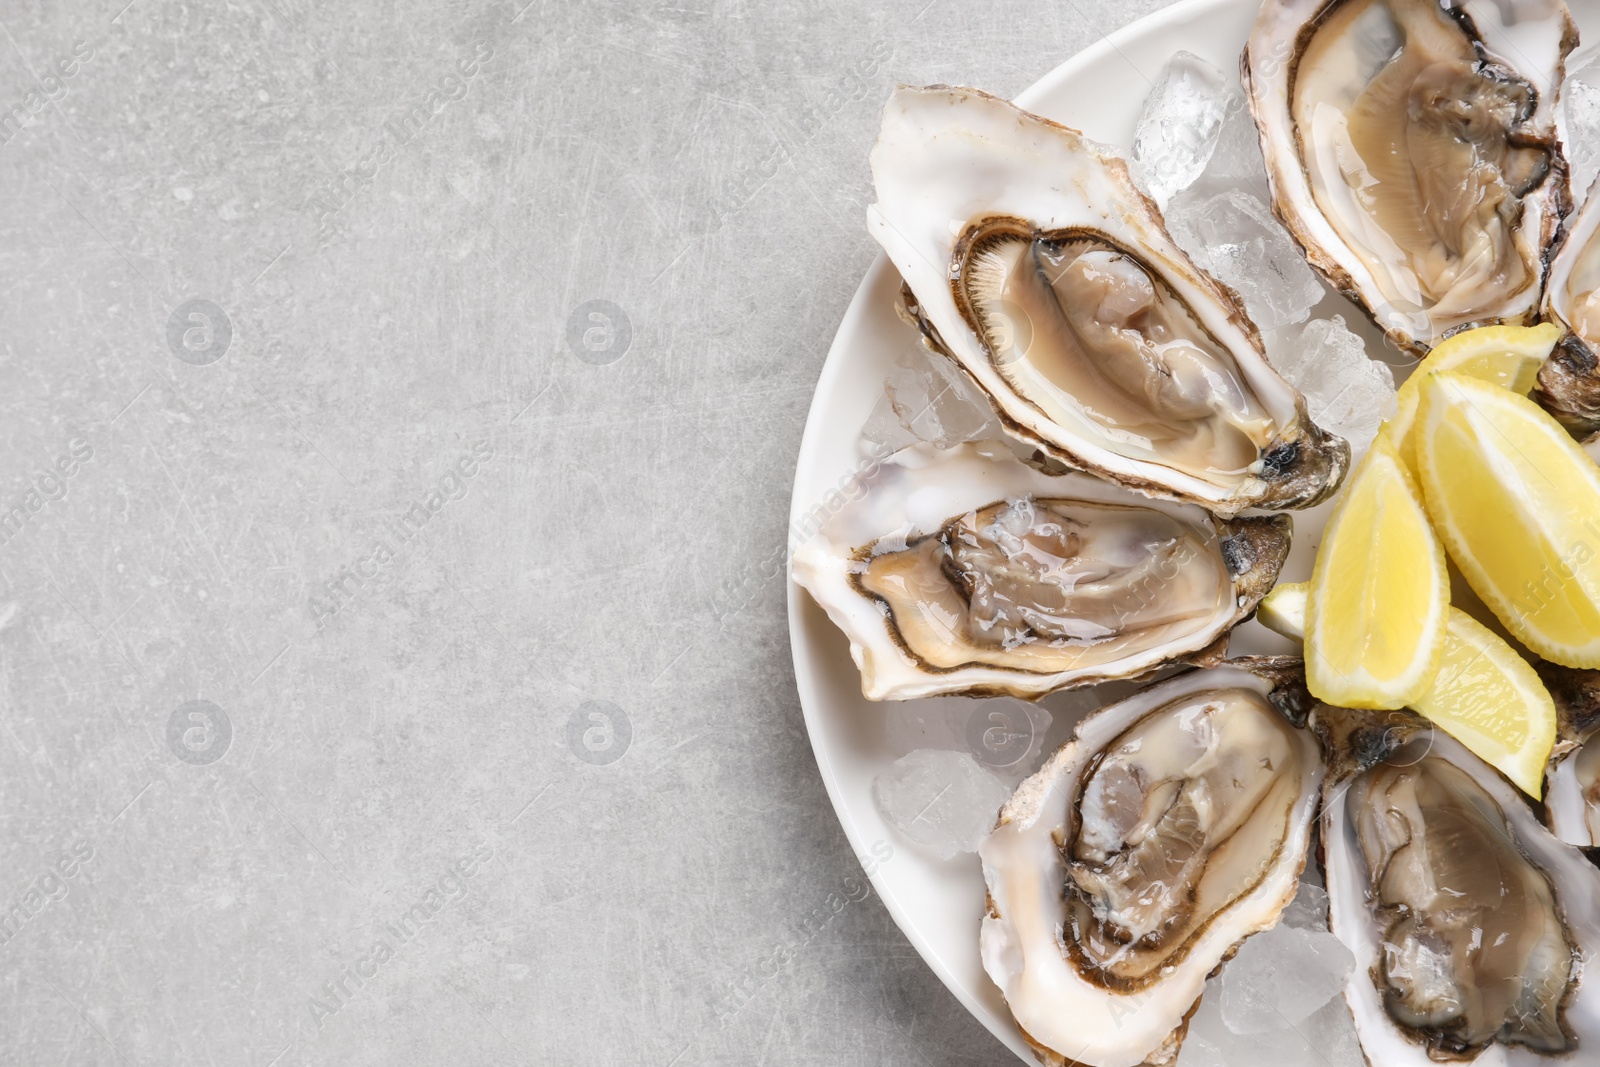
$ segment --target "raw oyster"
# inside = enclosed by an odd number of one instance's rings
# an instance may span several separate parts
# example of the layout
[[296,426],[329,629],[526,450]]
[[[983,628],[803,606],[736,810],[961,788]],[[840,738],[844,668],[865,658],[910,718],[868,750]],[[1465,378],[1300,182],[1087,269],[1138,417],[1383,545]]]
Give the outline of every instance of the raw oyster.
[[1547,255],[1570,199],[1554,121],[1565,56],[1576,43],[1576,30],[1564,3],[1510,5],[1474,0],[1266,0],[1241,60],[1241,72],[1266,158],[1275,212],[1327,280],[1366,309],[1394,343],[1418,356],[1456,329],[1498,322],[1529,323],[1538,311]]
[[1600,847],[1600,739],[1600,671],[1565,667],[1541,661],[1536,667],[1557,708],[1559,736],[1546,773],[1544,804],[1547,823],[1557,837],[1580,848]]
[[1194,505],[1150,499],[1083,473],[1050,475],[1022,462],[998,442],[944,449],[914,445],[876,464],[859,479],[857,490],[794,551],[792,574],[848,636],[868,699],[902,699],[943,694],[1038,696],[1059,689],[1148,673],[1173,660],[1213,662],[1221,658],[1229,629],[1248,616],[1273,583],[1289,546],[1291,523],[1287,516],[1223,520]]
[[980,934],[982,962],[1042,1062],[1110,1067],[1172,1064],[1207,977],[1249,935],[1272,926],[1294,895],[1306,859],[1323,766],[1316,739],[1298,725],[1311,703],[1296,658],[1249,658],[1183,674],[1094,713],[1001,810],[998,825],[979,848],[990,898]]
[[1544,299],[1545,316],[1568,331],[1540,371],[1534,398],[1575,434],[1588,434],[1600,429],[1600,312],[1600,198],[1590,194],[1577,214],[1568,219],[1560,247],[1551,263]]
[[938,86],[893,92],[871,160],[878,201],[869,210],[869,227],[907,283],[907,307],[932,347],[956,361],[990,397],[1008,434],[1055,459],[1153,495],[1189,500],[1226,515],[1250,506],[1286,508],[1312,505],[1334,490],[1348,462],[1348,445],[1310,422],[1301,396],[1273,370],[1236,294],[1198,269],[1168,235],[1158,210],[1133,184],[1126,162],[1077,133],[977,90]]
[[1345,992],[1367,1060],[1385,1067],[1416,1067],[1454,1060],[1500,1065],[1591,1062],[1600,1050],[1600,978],[1585,967],[1600,935],[1600,872],[1577,849],[1553,837],[1509,783],[1448,735],[1408,712],[1353,712],[1319,706],[1311,718],[1329,753],[1322,822],[1332,930],[1357,958]]

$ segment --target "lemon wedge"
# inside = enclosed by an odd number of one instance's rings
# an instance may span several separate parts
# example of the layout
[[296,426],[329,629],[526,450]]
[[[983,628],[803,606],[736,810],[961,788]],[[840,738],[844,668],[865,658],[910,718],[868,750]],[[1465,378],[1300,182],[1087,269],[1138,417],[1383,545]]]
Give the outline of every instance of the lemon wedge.
[[1489,629],[1458,609],[1450,610],[1444,654],[1433,686],[1413,708],[1447,731],[1535,799],[1541,798],[1544,770],[1557,736],[1557,723],[1554,702],[1532,666]]
[[1412,431],[1418,410],[1422,381],[1441,371],[1458,372],[1493,383],[1525,396],[1534,385],[1540,368],[1562,335],[1561,328],[1549,322],[1532,327],[1512,326],[1487,326],[1458,333],[1436,346],[1398,390],[1398,414],[1387,424],[1387,431],[1413,474],[1417,471]]
[[1439,372],[1422,382],[1415,440],[1425,503],[1436,530],[1471,587],[1514,636],[1542,658],[1570,667],[1600,668],[1600,470],[1557,422],[1530,400],[1486,382],[1453,372]]
[[1433,532],[1417,488],[1391,441],[1381,433],[1358,465],[1333,510],[1316,558],[1306,612],[1305,654],[1308,686],[1314,696],[1331,704],[1353,708],[1396,709],[1413,704],[1431,684],[1442,654],[1448,598],[1448,578],[1443,550]]
[[[1553,701],[1533,668],[1499,637],[1464,612],[1452,607],[1448,611],[1444,649],[1434,682],[1412,707],[1506,775],[1515,784],[1536,799],[1541,796],[1544,769],[1557,735],[1556,714]],[[1278,584],[1260,604],[1257,618],[1270,628],[1288,637],[1302,637],[1310,583]]]
[[1256,619],[1279,635],[1301,640],[1304,635],[1305,615],[1310,586],[1309,582],[1299,583],[1281,583],[1273,587],[1258,605]]

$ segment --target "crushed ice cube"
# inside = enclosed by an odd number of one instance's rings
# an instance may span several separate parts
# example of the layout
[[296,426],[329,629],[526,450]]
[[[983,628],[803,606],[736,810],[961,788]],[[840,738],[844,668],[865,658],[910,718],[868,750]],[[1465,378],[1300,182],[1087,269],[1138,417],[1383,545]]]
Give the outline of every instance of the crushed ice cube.
[[[1197,1014],[1191,1021],[1187,1034],[1181,1047],[1177,1067],[1235,1067],[1224,1059],[1222,1051],[1199,1030],[1203,1021],[1201,1014]],[[1201,1012],[1206,1010],[1203,1002]]]
[[1190,188],[1174,196],[1165,214],[1170,233],[1200,267],[1240,292],[1249,313],[1260,329],[1266,330],[1305,320],[1324,294],[1323,287],[1306,262],[1304,255],[1271,213],[1268,205],[1249,192],[1235,189],[1213,194]]
[[[1221,117],[1214,129],[1205,119],[1191,121],[1190,128],[1205,128],[1204,158],[1164,183],[1144,172],[1140,175],[1162,207],[1167,226],[1179,245],[1203,268],[1239,291],[1259,328],[1270,329],[1304,320],[1326,292],[1298,247],[1269,210],[1270,194],[1257,130],[1244,99],[1217,70],[1189,55],[1190,62],[1179,63],[1180,52],[1147,102],[1140,129],[1154,141],[1161,130],[1157,115],[1179,111],[1169,79],[1177,86],[1205,85],[1215,95],[1211,112]],[[1141,150],[1164,165],[1177,166],[1168,157],[1183,150],[1182,138],[1164,156],[1142,146],[1136,134],[1133,166],[1139,172]]]
[[1600,60],[1589,64],[1569,76],[1562,91],[1566,134],[1564,147],[1570,166],[1570,180],[1574,201],[1581,204],[1591,184],[1600,172]]
[[1191,1018],[1186,1038],[1181,1046],[1178,1067],[1249,1067],[1308,1062],[1295,1040],[1299,1035],[1293,1029],[1246,1036],[1236,1034],[1223,1022],[1220,1006],[1220,978],[1214,978],[1207,982],[1199,1008]]
[[1352,955],[1327,929],[1327,895],[1323,887],[1302,879],[1296,897],[1285,910],[1277,927],[1250,937],[1217,976],[1209,980],[1179,1057],[1178,1067],[1280,1067],[1285,1063],[1347,1067],[1361,1067],[1365,1064],[1342,990],[1354,963]]
[[1179,51],[1171,57],[1146,102],[1137,125],[1130,161],[1134,176],[1163,208],[1174,193],[1189,186],[1201,174],[1212,157],[1226,117],[1242,106],[1242,99],[1222,71],[1187,51]]
[[868,450],[878,455],[887,455],[917,443],[917,437],[901,423],[892,402],[885,393],[878,400],[862,429],[860,444],[864,455]]
[[1011,792],[1004,783],[978,763],[970,753],[924,749],[911,752],[879,773],[872,784],[875,802],[886,820],[913,841],[936,852],[944,860],[963,852],[974,852],[994,824],[998,811]]
[[1270,194],[1258,129],[1242,95],[1237,95],[1237,106],[1231,106],[1222,125],[1210,161],[1191,187],[1197,194],[1214,194],[1234,190],[1249,192],[1261,201],[1270,201]]
[[897,756],[920,748],[967,752],[1012,788],[1034,769],[1053,718],[1050,712],[1040,706],[1009,697],[978,700],[961,697],[942,697],[894,702],[885,712],[885,739]]
[[1053,719],[1051,712],[1036,704],[1012,698],[977,701],[965,715],[965,737],[968,751],[983,765],[1009,784],[1014,785],[1034,769]]
[[[1288,1065],[1311,1067],[1366,1067],[1355,1033],[1353,1021],[1343,996],[1336,996],[1299,1023],[1263,1033],[1239,1034],[1229,1029],[1222,1017],[1220,989],[1224,977],[1209,980],[1200,1007],[1192,1018],[1178,1058],[1178,1067],[1284,1067]],[[1232,963],[1223,966],[1225,976]]]
[[863,436],[869,441],[894,451],[919,440],[945,449],[963,442],[999,438],[1003,435],[991,406],[978,388],[948,358],[931,352],[919,341],[904,348],[884,381],[884,395],[863,428]]
[[885,738],[896,757],[919,749],[936,749],[952,751],[966,751],[965,717],[973,702],[962,697],[939,697],[889,702],[885,711]]
[[1295,897],[1281,915],[1279,924],[1295,929],[1325,932],[1329,930],[1329,902],[1326,890],[1302,877]]
[[1248,938],[1221,973],[1220,1009],[1224,1024],[1234,1033],[1253,1034],[1293,1027],[1313,1014],[1338,995],[1355,963],[1351,952],[1326,928],[1326,893],[1319,887],[1304,884],[1277,926]]
[[1327,319],[1313,319],[1300,328],[1288,326],[1264,334],[1269,359],[1275,368],[1306,397],[1310,418],[1325,429],[1347,438],[1355,458],[1368,448],[1382,422],[1398,412],[1395,383],[1389,366],[1368,356],[1364,340],[1347,329],[1340,315]]
[[1318,1062],[1334,1067],[1366,1067],[1367,1062],[1362,1053],[1352,1015],[1343,994],[1332,998],[1329,1002],[1299,1025],[1297,1029],[1318,1052]]

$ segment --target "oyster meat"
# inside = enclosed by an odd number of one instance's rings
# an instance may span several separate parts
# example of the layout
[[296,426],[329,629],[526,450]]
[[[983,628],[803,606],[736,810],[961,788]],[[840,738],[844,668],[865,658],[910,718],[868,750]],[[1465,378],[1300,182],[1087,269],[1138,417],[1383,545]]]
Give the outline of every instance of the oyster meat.
[[1113,1067],[1172,1064],[1207,977],[1248,935],[1270,927],[1293,897],[1306,859],[1323,765],[1315,737],[1296,724],[1309,706],[1298,659],[1239,659],[1162,682],[1092,714],[1042,768],[1020,785],[980,849],[989,898],[980,941],[983,964],[1042,1062]]
[[1345,993],[1368,1062],[1394,1067],[1458,1060],[1482,1064],[1590,1063],[1600,1048],[1600,980],[1589,975],[1584,964],[1600,938],[1600,869],[1544,828],[1510,783],[1448,735],[1411,714],[1356,712],[1319,707],[1312,718],[1330,753],[1322,820],[1332,930],[1357,959]]
[[869,209],[869,228],[899,270],[909,291],[905,303],[932,348],[950,357],[988,395],[1009,435],[1057,460],[1153,495],[1192,501],[1226,515],[1250,506],[1288,508],[1312,505],[1334,489],[1348,462],[1348,445],[1310,422],[1303,399],[1271,366],[1236,294],[1197,268],[1168,235],[1157,207],[1134,186],[1125,161],[1077,133],[977,90],[899,87],[891,97],[871,160],[878,202]]
[[1266,159],[1275,212],[1327,280],[1366,309],[1394,343],[1418,356],[1452,332],[1474,325],[1531,322],[1538,311],[1547,255],[1569,203],[1565,165],[1554,120],[1565,56],[1577,42],[1576,30],[1564,3],[1512,6],[1475,0],[1266,0],[1241,60],[1241,72]]
[[1551,263],[1544,299],[1545,316],[1568,331],[1540,371],[1534,398],[1575,434],[1588,434],[1600,429],[1600,321],[1600,234],[1600,197],[1590,195],[1576,215],[1568,219],[1560,247]]
[[902,699],[943,694],[1038,696],[1062,688],[1142,675],[1174,660],[1215,661],[1231,627],[1248,616],[1272,585],[1288,549],[1291,525],[1287,516],[1223,520],[1196,506],[1147,498],[1085,474],[1050,475],[1018,460],[1000,443],[942,449],[920,444],[893,454],[861,475],[852,496],[813,528],[793,556],[792,574],[848,636],[868,699]]

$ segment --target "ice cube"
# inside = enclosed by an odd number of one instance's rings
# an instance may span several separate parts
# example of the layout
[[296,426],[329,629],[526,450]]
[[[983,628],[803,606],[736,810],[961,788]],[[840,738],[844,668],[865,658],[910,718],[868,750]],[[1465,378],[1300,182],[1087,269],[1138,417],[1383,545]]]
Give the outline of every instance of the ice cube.
[[892,453],[916,443],[919,439],[901,422],[889,397],[885,392],[878,400],[861,431],[861,449],[864,455],[869,451],[880,456]]
[[1267,204],[1248,192],[1236,189],[1213,194],[1191,189],[1175,194],[1165,214],[1170,233],[1198,265],[1239,292],[1253,321],[1264,331],[1305,320],[1324,294],[1324,288],[1307,264],[1303,254],[1272,214]]
[[1329,902],[1326,890],[1302,877],[1296,895],[1280,917],[1280,924],[1295,929],[1327,932],[1329,928]]
[[1309,415],[1318,425],[1348,439],[1355,458],[1369,447],[1382,421],[1395,415],[1398,409],[1393,373],[1387,365],[1368,356],[1364,340],[1347,329],[1341,315],[1326,319],[1313,319],[1300,328],[1289,326],[1272,331],[1264,336],[1271,364],[1306,397]]
[[883,817],[911,840],[934,851],[945,860],[964,852],[974,852],[993,826],[999,809],[1011,792],[1001,780],[978,763],[970,753],[921,749],[902,757],[877,775],[873,784],[874,799]]
[[1179,51],[1170,59],[1149,96],[1137,124],[1130,161],[1134,176],[1162,207],[1174,193],[1189,186],[1202,173],[1212,156],[1226,117],[1243,107],[1243,99],[1222,71],[1187,51]]
[[896,360],[884,382],[884,396],[862,430],[866,440],[895,451],[918,440],[944,449],[968,441],[1000,438],[1002,433],[990,405],[980,390],[948,358],[931,352],[919,341],[907,345]]
[[1204,1036],[1197,1032],[1200,1020],[1198,1016],[1191,1022],[1188,1033],[1182,1044],[1177,1067],[1235,1067],[1223,1058],[1222,1051]]
[[1270,193],[1258,130],[1249,109],[1240,96],[1237,107],[1230,108],[1220,130],[1210,161],[1190,188],[1200,194],[1213,194],[1235,190],[1248,192],[1263,202],[1270,201]]
[[1199,1008],[1193,1016],[1178,1059],[1179,1067],[1365,1067],[1349,1011],[1342,996],[1336,996],[1298,1024],[1263,1033],[1239,1034],[1229,1029],[1223,1018],[1221,988],[1231,963],[1224,965],[1223,976],[1209,980]]
[[936,749],[952,751],[967,751],[966,723],[973,701],[959,697],[939,697],[888,702],[885,707],[885,739],[897,757],[919,749]]
[[1586,65],[1569,76],[1562,91],[1566,130],[1564,147],[1570,166],[1570,179],[1574,200],[1580,205],[1600,169],[1600,61]]
[[1320,1057],[1312,1062],[1330,1067],[1366,1067],[1367,1062],[1361,1051],[1352,1015],[1343,994],[1335,997],[1296,1028]]
[[1281,923],[1246,940],[1233,960],[1223,968],[1220,1010],[1225,1024],[1235,1033],[1254,1034],[1296,1026],[1340,993],[1355,961],[1351,952],[1328,931],[1294,928]]
[[1034,769],[1053,719],[1051,712],[1036,704],[1012,698],[968,702],[970,708],[965,715],[965,738],[968,750],[979,762],[1013,786]]
[[1178,1067],[1282,1067],[1287,1064],[1314,1063],[1306,1054],[1309,1045],[1293,1028],[1257,1035],[1239,1035],[1230,1030],[1223,1020],[1220,1005],[1221,997],[1220,978],[1212,978],[1206,985],[1199,1008],[1191,1018],[1187,1036],[1181,1048]]
[[923,748],[967,752],[1011,788],[1035,768],[1053,718],[1045,707],[1008,697],[979,700],[961,697],[942,697],[892,702],[885,712],[885,737],[892,751],[899,755]]

